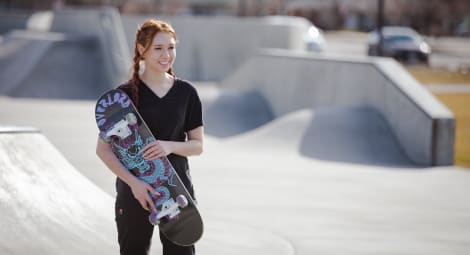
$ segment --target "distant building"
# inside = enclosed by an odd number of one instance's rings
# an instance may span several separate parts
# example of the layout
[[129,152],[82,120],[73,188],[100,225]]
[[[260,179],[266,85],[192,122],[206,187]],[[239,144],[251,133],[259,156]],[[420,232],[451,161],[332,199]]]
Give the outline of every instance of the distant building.
[[[218,15],[241,16],[290,15],[305,17],[323,29],[346,29],[367,31],[375,28],[378,0],[40,0],[0,0],[0,9],[19,9],[32,11],[63,8],[67,6],[98,6],[111,5],[117,7],[123,14],[152,14],[169,16],[178,15]],[[470,5],[470,0],[384,0],[385,6],[385,24],[410,26],[422,33],[433,35],[442,35],[455,34],[465,36],[469,35]]]
[[[470,17],[470,0],[384,0],[385,6],[385,23],[392,25],[401,25],[410,26],[425,34],[436,35],[457,34],[466,35],[469,33],[467,24]],[[375,28],[376,19],[378,4],[378,0],[285,0],[286,12],[290,15],[304,16],[320,27],[327,29],[339,29],[370,30]]]

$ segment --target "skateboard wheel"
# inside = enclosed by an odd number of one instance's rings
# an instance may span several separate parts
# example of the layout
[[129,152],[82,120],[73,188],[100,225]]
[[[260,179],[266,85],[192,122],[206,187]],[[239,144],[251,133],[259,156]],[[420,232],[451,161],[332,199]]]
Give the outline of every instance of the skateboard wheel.
[[159,220],[157,218],[157,213],[152,211],[150,215],[149,216],[149,221],[152,225],[156,225],[159,224]]
[[176,201],[179,207],[184,208],[188,205],[188,201],[184,195],[180,195],[176,197]]
[[127,122],[131,125],[133,125],[137,123],[137,116],[136,118],[135,114],[131,113],[128,113],[126,116],[126,118]]

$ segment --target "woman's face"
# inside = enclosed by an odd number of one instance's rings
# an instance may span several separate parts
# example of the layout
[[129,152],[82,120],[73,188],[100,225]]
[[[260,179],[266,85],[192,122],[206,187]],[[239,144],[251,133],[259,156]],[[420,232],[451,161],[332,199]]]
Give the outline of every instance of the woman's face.
[[174,62],[176,55],[176,51],[175,47],[176,42],[174,38],[168,33],[164,32],[158,32],[155,36],[150,47],[144,56],[145,66],[146,70],[160,73],[164,73],[168,71],[172,66]]

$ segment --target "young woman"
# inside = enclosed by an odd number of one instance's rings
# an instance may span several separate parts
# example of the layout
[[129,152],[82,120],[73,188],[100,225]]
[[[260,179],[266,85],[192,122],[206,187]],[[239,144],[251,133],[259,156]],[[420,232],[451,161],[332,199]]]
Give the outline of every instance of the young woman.
[[[201,154],[203,146],[203,128],[201,104],[197,91],[191,84],[174,76],[172,68],[176,55],[176,34],[173,28],[165,22],[154,20],[147,20],[138,30],[136,34],[134,63],[132,79],[120,86],[132,99],[144,120],[157,140],[143,148],[143,157],[149,161],[163,156],[167,156],[188,190],[194,198],[194,193],[190,177],[187,157]],[[149,210],[156,210],[148,192],[159,195],[151,186],[138,179],[122,165],[113,153],[111,145],[98,138],[97,147],[97,154],[106,165],[117,177],[116,185],[117,193],[115,208],[119,244],[121,254],[143,255],[148,253],[150,247],[154,226],[148,222]],[[194,246],[185,247],[174,245],[160,232],[164,255],[176,255],[195,254]],[[145,65],[141,73],[141,64]]]

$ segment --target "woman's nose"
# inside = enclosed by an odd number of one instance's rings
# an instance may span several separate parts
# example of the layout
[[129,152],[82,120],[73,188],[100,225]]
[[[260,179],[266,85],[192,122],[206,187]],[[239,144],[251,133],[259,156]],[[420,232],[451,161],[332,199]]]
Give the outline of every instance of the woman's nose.
[[169,57],[170,55],[170,54],[169,50],[165,49],[162,51],[162,56]]

